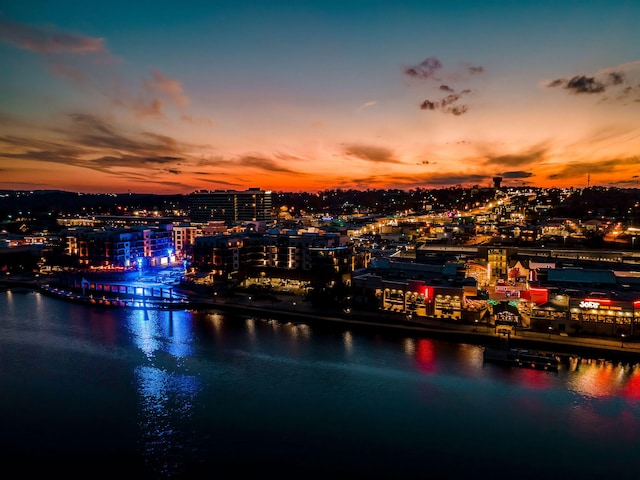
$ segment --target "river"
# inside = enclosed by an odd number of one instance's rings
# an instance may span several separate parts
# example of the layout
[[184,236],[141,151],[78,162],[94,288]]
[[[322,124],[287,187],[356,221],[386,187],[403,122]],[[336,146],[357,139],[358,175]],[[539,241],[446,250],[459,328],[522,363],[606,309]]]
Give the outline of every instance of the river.
[[21,476],[61,473],[67,478],[128,474],[133,478],[228,478],[243,475],[271,475],[283,478],[462,478],[470,475],[527,478],[636,479],[640,465],[640,365],[570,357],[556,373],[482,363],[482,347],[404,335],[356,333],[343,326],[327,328],[209,312],[138,310],[78,305],[27,290],[15,289],[0,293],[0,451],[5,469],[18,468]]

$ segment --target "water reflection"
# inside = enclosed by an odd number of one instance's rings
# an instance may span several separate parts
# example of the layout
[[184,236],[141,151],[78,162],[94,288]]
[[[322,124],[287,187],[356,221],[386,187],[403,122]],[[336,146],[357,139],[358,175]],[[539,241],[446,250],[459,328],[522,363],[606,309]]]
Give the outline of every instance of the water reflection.
[[621,395],[633,399],[640,399],[639,392],[640,383],[639,372],[640,365],[616,364],[608,361],[583,359],[573,359],[572,364],[571,375],[567,375],[567,386],[572,389],[582,394],[597,397],[609,397]]
[[180,311],[175,312],[169,311],[139,309],[130,311],[127,320],[127,326],[131,334],[131,339],[145,354],[151,360],[159,352],[166,352],[177,358],[187,357],[192,351],[193,333],[191,319],[188,312]]
[[146,462],[161,475],[170,476],[181,469],[181,453],[194,439],[187,434],[194,403],[201,386],[197,377],[188,375],[184,372],[184,360],[193,353],[193,334],[191,316],[186,312],[160,311],[130,310],[127,320],[127,326],[131,334],[131,340],[145,355],[149,363],[136,368],[135,377],[140,397],[140,444]]
[[197,378],[163,370],[149,366],[139,366],[135,373],[140,395],[140,442],[145,462],[163,477],[169,478],[182,469],[185,459],[184,452],[189,451],[196,440],[189,433],[194,403],[200,389],[200,384]]
[[[405,383],[413,385],[395,398],[401,404],[413,401],[437,410],[451,404],[472,404],[492,415],[475,421],[468,410],[460,412],[468,421],[494,423],[499,431],[502,414],[507,418],[522,416],[519,427],[524,431],[535,431],[545,424],[549,434],[566,431],[578,442],[590,437],[637,440],[638,408],[626,410],[623,399],[637,402],[640,396],[640,374],[637,367],[568,357],[564,368],[558,373],[483,364],[482,347],[411,337],[398,339],[359,335],[347,330],[338,333],[314,334],[314,329],[305,324],[253,318],[229,318],[217,313],[195,315],[186,312],[134,311],[128,316],[127,323],[133,342],[148,361],[135,370],[140,398],[140,440],[147,461],[166,473],[179,470],[183,460],[174,452],[196,447],[203,439],[186,433],[196,410],[208,407],[217,389],[225,393],[227,380],[233,377],[235,385],[243,385],[239,399],[255,395],[277,412],[279,407],[276,393],[296,385],[304,390],[294,390],[304,405],[304,395],[314,391],[313,397],[330,403],[330,392],[339,392],[351,402],[359,402],[361,408],[373,408],[368,397],[382,394],[390,382],[401,392]],[[230,365],[223,377],[211,377],[219,359],[221,365]],[[258,383],[262,377],[269,383],[269,394],[252,383],[243,383],[243,378]],[[206,354],[195,352],[194,341]],[[203,331],[211,337],[202,339]]]

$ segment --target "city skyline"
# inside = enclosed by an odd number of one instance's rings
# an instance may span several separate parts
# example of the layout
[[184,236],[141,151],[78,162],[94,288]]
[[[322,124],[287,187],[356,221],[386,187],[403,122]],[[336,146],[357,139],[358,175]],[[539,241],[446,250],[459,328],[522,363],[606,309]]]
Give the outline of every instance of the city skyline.
[[502,177],[504,186],[576,187],[601,186],[637,187],[640,162],[640,33],[636,25],[640,6],[629,2],[532,2],[330,1],[223,1],[171,3],[159,2],[74,3],[65,1],[0,3],[0,58],[6,67],[0,83],[0,189],[56,189],[97,193],[135,193],[186,194],[196,190],[260,188],[281,191],[317,191],[333,188],[400,188],[493,185],[493,177]]

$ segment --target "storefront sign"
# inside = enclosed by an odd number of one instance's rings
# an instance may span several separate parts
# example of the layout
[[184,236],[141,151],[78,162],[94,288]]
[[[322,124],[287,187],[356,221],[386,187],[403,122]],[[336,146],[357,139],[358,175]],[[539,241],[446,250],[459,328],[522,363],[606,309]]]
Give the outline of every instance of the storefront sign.
[[587,309],[598,309],[600,305],[600,303],[599,302],[591,301],[581,301],[579,305],[580,308]]

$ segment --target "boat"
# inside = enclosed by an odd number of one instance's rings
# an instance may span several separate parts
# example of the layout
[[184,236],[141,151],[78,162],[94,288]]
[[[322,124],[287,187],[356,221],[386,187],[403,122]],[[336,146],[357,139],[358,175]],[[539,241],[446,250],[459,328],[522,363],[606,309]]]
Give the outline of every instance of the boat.
[[484,347],[483,356],[484,361],[507,364],[506,365],[549,371],[556,371],[559,369],[560,361],[558,357],[553,353],[515,348],[506,348]]

